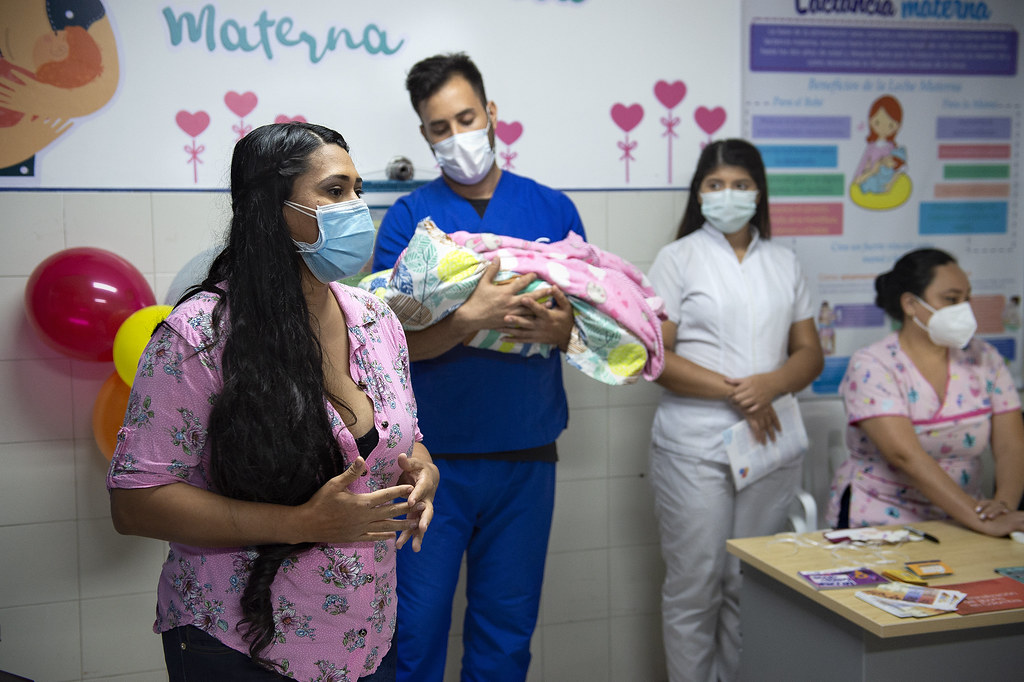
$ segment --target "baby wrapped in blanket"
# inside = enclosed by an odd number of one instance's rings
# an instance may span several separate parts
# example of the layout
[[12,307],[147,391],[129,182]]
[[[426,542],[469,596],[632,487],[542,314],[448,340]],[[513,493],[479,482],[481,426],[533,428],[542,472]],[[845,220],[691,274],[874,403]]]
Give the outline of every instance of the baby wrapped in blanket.
[[[488,233],[444,232],[429,218],[423,219],[392,269],[366,275],[356,284],[386,301],[409,331],[421,330],[441,320],[469,298],[491,260],[500,258],[501,268],[496,280],[501,281],[532,272],[538,276],[524,291],[556,285],[566,294],[573,308],[574,326],[566,354],[569,364],[595,379],[614,386],[634,383],[640,376],[653,381],[664,367],[661,322],[665,318],[664,305],[640,270],[624,260],[590,245],[574,232],[560,242],[534,242]],[[497,330],[482,330],[465,342],[469,345],[507,353],[549,355],[550,345],[507,342]]]

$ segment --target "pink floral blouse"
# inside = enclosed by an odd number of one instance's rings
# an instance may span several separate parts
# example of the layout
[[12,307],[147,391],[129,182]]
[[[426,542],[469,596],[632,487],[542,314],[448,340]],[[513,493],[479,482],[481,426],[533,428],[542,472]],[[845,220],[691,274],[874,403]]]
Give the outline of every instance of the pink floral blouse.
[[[318,545],[283,562],[272,585],[275,629],[274,643],[263,654],[282,665],[285,674],[300,680],[353,680],[373,672],[390,647],[396,621],[395,570],[395,539],[370,543]],[[142,356],[107,479],[108,488],[143,488],[183,482],[205,489],[214,489],[207,477],[210,452],[206,440],[211,398],[222,388],[221,362],[222,344],[200,351],[212,339],[211,314],[219,296],[202,292],[177,307],[153,336]],[[347,319],[350,347],[350,373],[372,400],[380,441],[366,460],[370,473],[351,485],[351,492],[364,493],[395,485],[399,476],[398,453],[411,454],[414,443],[421,440],[409,374],[407,345],[401,326],[387,305],[365,292],[337,284],[330,285]],[[172,543],[159,580],[155,633],[186,625],[195,625],[232,648],[248,654],[248,645],[235,627],[241,618],[240,600],[255,553],[252,548],[201,548]],[[330,402],[324,399],[338,443],[349,462],[359,454],[355,440]]]
[[922,446],[969,495],[980,497],[981,454],[989,443],[992,415],[1021,409],[1020,399],[1004,361],[995,348],[977,337],[963,350],[951,349],[945,399],[941,404],[935,391],[900,347],[896,333],[854,353],[840,388],[848,416],[846,442],[850,457],[838,469],[831,488],[828,522],[834,526],[837,520],[842,492],[850,486],[850,526],[881,525],[947,518],[946,514],[927,500],[913,485],[905,474],[888,463],[875,445],[857,425],[863,419],[884,416],[904,416],[911,420]]

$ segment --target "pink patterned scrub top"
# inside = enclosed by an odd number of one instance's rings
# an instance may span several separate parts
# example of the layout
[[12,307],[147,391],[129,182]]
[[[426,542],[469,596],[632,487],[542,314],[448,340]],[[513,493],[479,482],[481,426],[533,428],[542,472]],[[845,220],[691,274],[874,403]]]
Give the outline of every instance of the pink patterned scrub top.
[[920,373],[899,345],[898,337],[895,333],[854,353],[840,387],[848,418],[846,442],[850,457],[838,469],[831,488],[828,521],[833,527],[837,521],[842,493],[850,486],[850,526],[885,525],[947,518],[945,512],[930,503],[903,472],[888,463],[877,447],[857,425],[863,419],[885,416],[903,416],[911,420],[922,446],[971,497],[980,497],[981,454],[989,443],[992,415],[1021,409],[1020,398],[1003,359],[992,345],[975,337],[964,350],[950,349],[945,401],[941,404],[933,387]]
[[[335,545],[319,544],[283,562],[271,587],[276,632],[273,643],[263,654],[281,665],[286,675],[299,680],[353,680],[372,673],[390,648],[396,622],[395,539],[384,541]],[[125,418],[107,477],[107,488],[143,488],[183,482],[205,489],[214,489],[207,476],[211,451],[206,439],[212,400],[222,388],[221,359],[224,343],[206,349],[212,338],[211,315],[219,295],[201,292],[175,308],[145,349],[134,381]],[[366,459],[369,473],[351,485],[352,493],[365,493],[395,485],[401,472],[396,461],[399,453],[411,455],[414,443],[423,439],[417,425],[416,406],[410,382],[408,352],[403,329],[387,305],[365,292],[334,283],[330,286],[344,313],[349,333],[351,378],[371,397],[380,442]],[[155,633],[186,625],[195,625],[233,649],[248,654],[248,646],[236,628],[242,616],[239,602],[255,552],[247,547],[213,548],[194,547],[172,542],[159,581]],[[323,399],[346,462],[358,456],[356,441],[329,400]]]

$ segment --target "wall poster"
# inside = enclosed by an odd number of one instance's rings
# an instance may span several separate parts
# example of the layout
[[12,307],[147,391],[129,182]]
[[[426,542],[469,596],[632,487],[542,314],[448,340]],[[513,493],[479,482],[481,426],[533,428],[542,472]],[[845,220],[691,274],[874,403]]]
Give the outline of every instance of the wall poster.
[[884,336],[892,323],[874,304],[874,278],[909,250],[929,245],[953,253],[970,278],[978,333],[1001,351],[1021,386],[1021,298],[1024,293],[1024,254],[1022,250],[1021,139],[1024,90],[1018,32],[1024,24],[1024,4],[1010,0],[762,0],[744,3],[743,134],[760,148],[768,168],[773,236],[795,249],[804,267],[815,300],[818,329],[826,352],[826,369],[808,393],[834,395],[852,351]]
[[[388,163],[399,155],[411,160],[417,181],[439,174],[403,85],[409,68],[421,59],[440,52],[467,51],[483,72],[487,96],[497,104],[496,149],[501,166],[561,189],[637,188],[666,190],[685,186],[704,142],[739,130],[739,79],[722,80],[718,68],[738,75],[738,0],[734,0],[691,22],[691,3],[639,2],[628,6],[601,0],[392,0],[383,3],[336,0],[255,3],[244,0],[63,0],[0,1],[0,189],[208,190],[225,188],[232,144],[254,126],[298,118],[336,128],[351,142],[355,163],[366,181],[383,181]],[[710,49],[723,52],[714,69],[707,69],[702,60]]]

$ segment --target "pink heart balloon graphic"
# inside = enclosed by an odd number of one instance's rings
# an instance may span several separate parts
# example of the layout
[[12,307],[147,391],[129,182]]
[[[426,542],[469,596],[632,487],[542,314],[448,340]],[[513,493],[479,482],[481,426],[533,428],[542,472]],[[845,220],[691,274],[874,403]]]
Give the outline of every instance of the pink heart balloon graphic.
[[701,106],[696,109],[694,117],[699,127],[710,136],[723,125],[726,119],[726,112],[721,106],[710,110],[705,107]]
[[495,130],[496,135],[505,145],[512,145],[521,135],[523,131],[523,127],[521,123],[517,121],[508,123],[504,121],[499,120],[496,125]]
[[243,118],[253,111],[257,104],[258,100],[256,94],[250,91],[241,94],[234,91],[230,91],[224,95],[224,101],[228,108],[235,114],[241,118]]
[[687,91],[686,86],[682,81],[677,81],[670,83],[660,79],[654,86],[654,92],[660,103],[668,109],[672,109],[680,103],[685,96]]
[[194,138],[199,136],[208,126],[210,122],[209,115],[204,111],[200,111],[193,113],[183,110],[176,113],[175,119],[178,126],[187,134]]
[[282,114],[276,116],[274,123],[278,123],[299,122],[306,123],[307,119],[301,115],[297,115],[292,117]]
[[623,131],[628,133],[640,123],[644,114],[641,104],[634,104],[627,106],[617,102],[611,109],[611,116],[613,120]]

